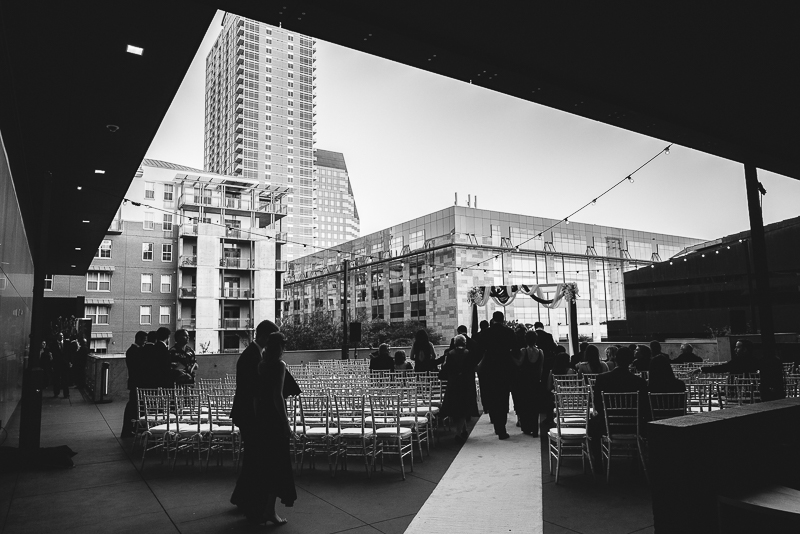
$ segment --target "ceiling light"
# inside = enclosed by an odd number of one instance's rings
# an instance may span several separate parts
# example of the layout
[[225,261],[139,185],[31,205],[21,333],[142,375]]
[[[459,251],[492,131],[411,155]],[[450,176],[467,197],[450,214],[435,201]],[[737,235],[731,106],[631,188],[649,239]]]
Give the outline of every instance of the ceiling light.
[[77,186],[77,190],[79,191],[82,190],[82,186]]
[[76,268],[76,266],[77,265],[73,264],[69,267],[74,268]]
[[94,174],[105,174],[105,170],[96,169],[94,172],[96,173]]
[[83,223],[87,224],[91,222],[88,220],[82,220],[82,224]]
[[75,247],[76,252],[77,251],[79,251],[82,249],[79,247]]
[[141,56],[143,53],[143,48],[131,45],[127,45],[127,52],[133,54]]

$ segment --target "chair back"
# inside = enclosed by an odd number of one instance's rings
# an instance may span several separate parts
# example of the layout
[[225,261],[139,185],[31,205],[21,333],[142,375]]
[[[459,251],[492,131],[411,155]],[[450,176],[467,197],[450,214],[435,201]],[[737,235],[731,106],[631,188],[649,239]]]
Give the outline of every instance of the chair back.
[[186,393],[181,394],[176,394],[174,398],[174,404],[176,408],[176,432],[184,434],[190,432],[199,434],[201,431],[201,424],[207,422],[208,418],[208,414],[203,412],[205,398],[198,394]]
[[687,393],[683,392],[669,393],[648,393],[651,416],[653,421],[686,415],[687,407]]
[[639,425],[640,421],[639,412],[639,392],[610,393],[602,392],[602,399],[606,424],[606,431],[609,437],[613,440],[614,435],[629,434],[639,434]]
[[577,387],[575,388],[563,388],[559,391],[555,393],[556,411],[555,423],[559,433],[565,428],[587,428],[589,417],[590,395],[590,390],[586,387]]
[[787,398],[796,398],[800,397],[800,375],[788,375],[785,379],[785,389]]
[[584,382],[583,378],[575,374],[568,374],[566,375],[553,375],[554,390],[558,392],[560,388],[565,387],[573,388],[574,387],[580,387],[584,386]]
[[369,394],[370,404],[371,419],[374,430],[389,427],[396,428],[398,436],[400,434],[401,398],[400,394],[394,395],[383,395]]
[[233,397],[224,395],[208,395],[207,400],[209,422],[212,426],[212,428],[217,427],[223,430],[232,430],[234,425],[230,416],[233,403]]
[[364,395],[334,395],[333,401],[334,411],[334,420],[335,424],[340,430],[347,429],[360,429],[363,436],[365,425],[365,410],[366,404]]
[[300,415],[300,425],[304,434],[307,434],[309,429],[319,427],[325,429],[325,435],[329,434],[330,430],[330,398],[326,395],[309,395],[303,394],[298,397],[298,403]]
[[166,424],[169,431],[174,423],[175,416],[169,411],[172,406],[171,398],[163,393],[159,389],[145,388],[138,388],[138,395],[139,401],[143,408],[143,417],[145,421],[145,428],[149,429],[159,425]]

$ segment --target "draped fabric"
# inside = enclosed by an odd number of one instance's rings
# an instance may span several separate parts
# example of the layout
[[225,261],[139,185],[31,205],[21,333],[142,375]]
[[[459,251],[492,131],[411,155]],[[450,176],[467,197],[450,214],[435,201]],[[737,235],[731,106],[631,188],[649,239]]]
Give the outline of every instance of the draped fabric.
[[476,292],[474,302],[478,306],[484,306],[490,299],[498,305],[505,307],[513,303],[519,294],[530,296],[530,297],[543,306],[551,309],[566,306],[563,296],[563,288],[564,284],[557,284],[555,291],[555,295],[553,299],[547,299],[539,285],[481,286],[475,288]]

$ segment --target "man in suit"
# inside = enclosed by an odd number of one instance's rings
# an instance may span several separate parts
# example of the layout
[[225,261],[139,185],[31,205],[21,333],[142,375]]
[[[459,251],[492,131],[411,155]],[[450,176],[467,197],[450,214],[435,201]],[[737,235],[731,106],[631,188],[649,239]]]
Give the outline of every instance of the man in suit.
[[169,328],[165,327],[160,327],[156,332],[157,340],[155,344],[155,349],[153,353],[154,357],[154,369],[158,382],[159,386],[167,388],[174,387],[174,382],[171,375],[171,365],[169,347],[169,339],[171,332]]
[[485,353],[484,339],[489,327],[489,322],[484,320],[479,323],[479,332],[473,334],[473,347],[475,351],[474,360],[476,363],[476,370],[478,377],[481,404],[483,413],[488,413],[490,401],[488,394],[490,388],[487,384],[485,373],[477,367]]
[[631,373],[629,369],[633,359],[633,355],[628,347],[621,347],[617,353],[616,360],[618,365],[613,371],[598,374],[594,387],[594,408],[597,414],[589,421],[589,434],[593,456],[602,466],[600,451],[600,438],[605,431],[604,410],[602,397],[603,393],[639,392],[639,413],[642,418],[649,412],[647,401],[647,381]]
[[485,336],[482,334],[485,350],[481,365],[485,378],[484,383],[488,389],[487,396],[489,400],[489,410],[490,419],[500,440],[508,439],[509,435],[506,430],[506,425],[509,408],[510,381],[513,370],[512,352],[515,345],[515,339],[513,331],[505,325],[504,314],[497,310],[492,316],[492,320]]
[[[466,349],[472,354],[475,349],[475,341],[468,336],[468,328],[464,325],[459,325],[457,328],[456,335],[462,335],[466,340]],[[455,336],[451,340],[448,352],[454,349],[455,345]]]
[[135,335],[134,343],[130,346],[126,352],[126,364],[128,375],[129,400],[125,407],[121,437],[132,437],[134,434],[134,425],[133,421],[138,417],[138,404],[137,387],[141,387],[142,361],[141,351],[146,339],[147,333],[143,331],[138,331]]
[[[256,416],[255,412],[254,401],[258,391],[258,365],[270,334],[279,331],[278,325],[266,319],[258,325],[255,332],[255,340],[241,353],[236,366],[236,387],[231,415],[232,421],[239,429],[243,445],[246,449],[250,433],[254,428]],[[248,453],[245,449],[241,462],[241,469],[230,502],[246,512],[253,504],[251,500],[253,496],[259,494],[254,488],[259,481],[255,478],[255,473],[248,458]],[[249,454],[257,454],[259,451],[253,451]]]
[[147,388],[156,388],[160,386],[158,381],[156,360],[155,353],[155,344],[157,340],[157,331],[151,331],[146,334],[145,344],[140,348],[139,359],[140,357],[139,377],[138,387]]
[[73,352],[65,341],[63,333],[59,332],[56,336],[55,343],[51,346],[52,361],[54,398],[58,397],[59,393],[63,391],[64,398],[69,398],[70,369],[72,365],[71,356]]

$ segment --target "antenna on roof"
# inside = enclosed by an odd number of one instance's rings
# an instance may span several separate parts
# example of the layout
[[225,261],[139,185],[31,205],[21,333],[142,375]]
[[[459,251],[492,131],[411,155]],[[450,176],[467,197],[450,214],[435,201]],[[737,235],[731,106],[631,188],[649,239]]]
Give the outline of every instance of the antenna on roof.
[[470,207],[471,205],[471,196],[469,193],[467,196],[467,207]]
[[476,210],[478,206],[477,205],[477,196],[476,194],[474,201],[474,207]]
[[455,200],[454,205],[457,206],[458,204],[458,195],[456,191],[455,194]]

